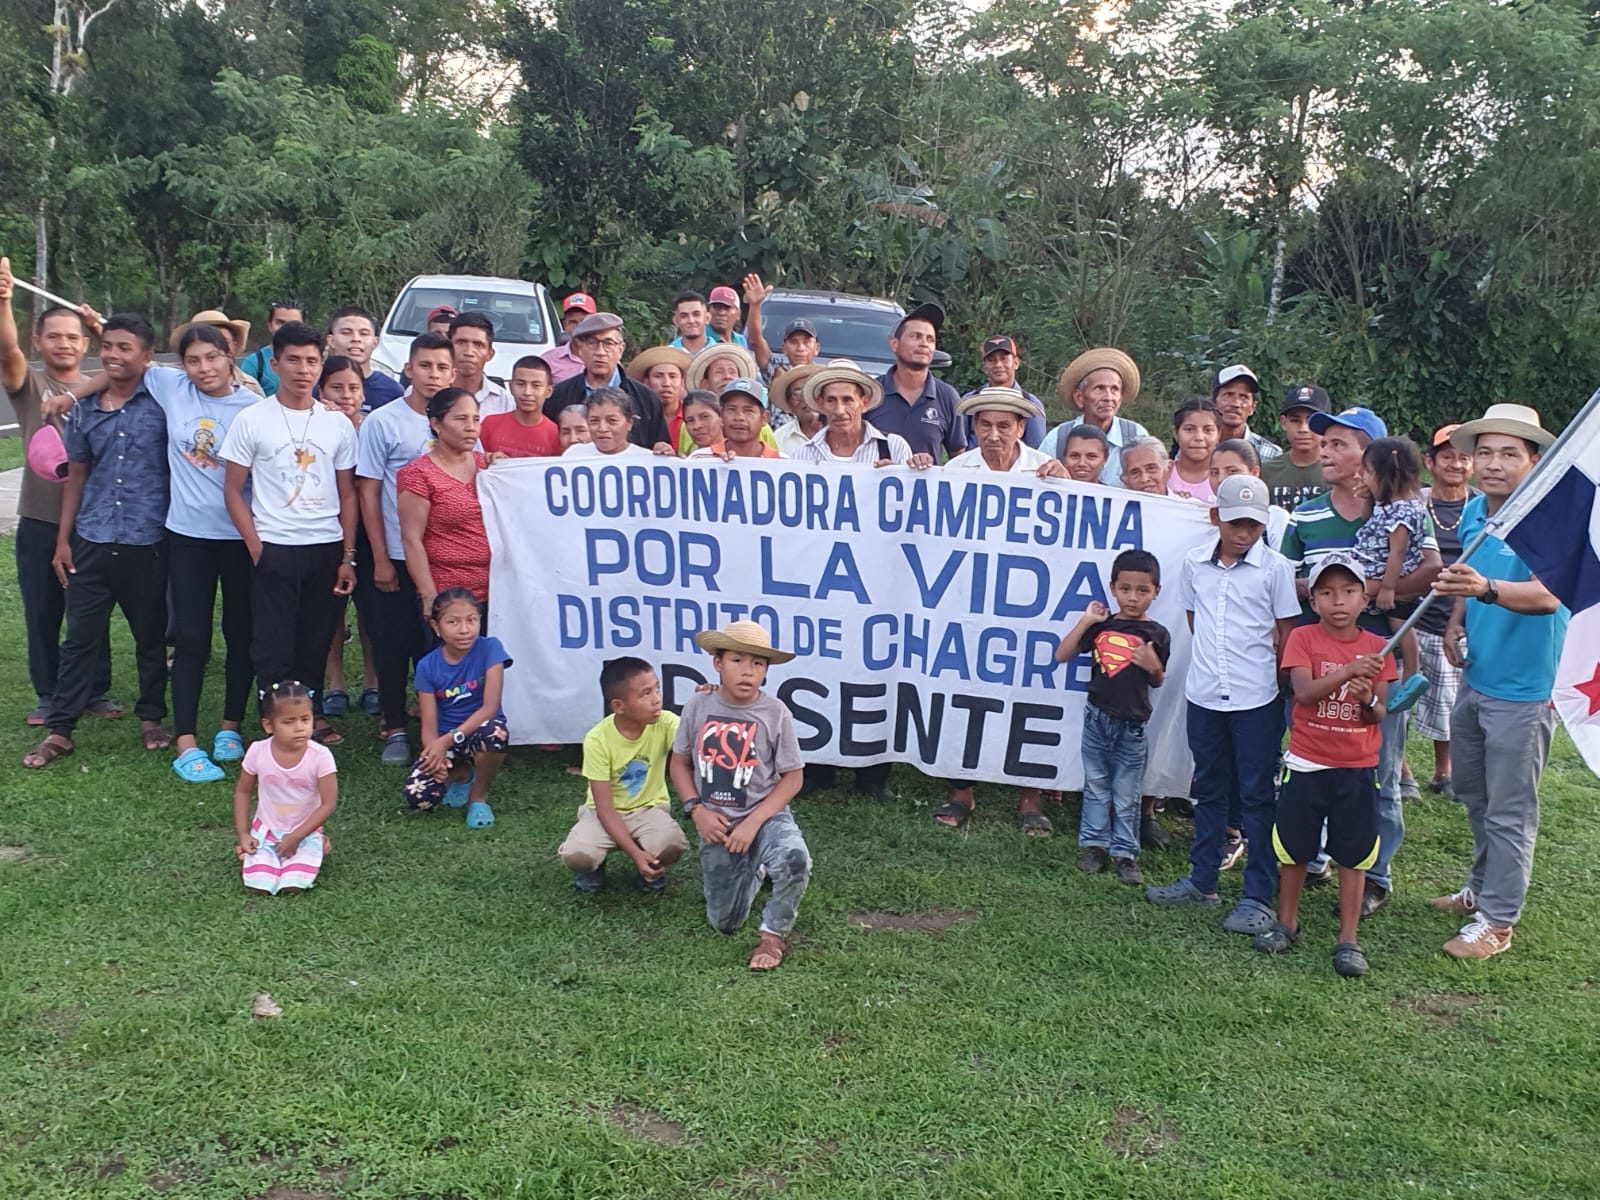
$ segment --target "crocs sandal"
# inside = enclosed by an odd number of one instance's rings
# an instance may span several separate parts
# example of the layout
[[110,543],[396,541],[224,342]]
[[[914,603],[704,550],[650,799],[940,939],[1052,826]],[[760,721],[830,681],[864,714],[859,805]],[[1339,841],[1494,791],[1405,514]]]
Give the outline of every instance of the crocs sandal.
[[241,734],[234,730],[221,730],[215,736],[211,756],[214,762],[234,761],[242,759],[245,752]]
[[[472,772],[464,779],[449,784],[440,803],[445,807],[454,808],[460,808],[467,804],[471,785],[476,773]],[[489,820],[492,824],[492,813]]]
[[1413,707],[1430,686],[1426,677],[1420,674],[1415,674],[1406,679],[1402,684],[1391,690],[1389,703],[1386,710],[1389,715],[1406,711]]
[[349,697],[347,691],[340,689],[327,691],[323,699],[323,713],[328,716],[343,716],[348,714],[349,708]]
[[937,824],[952,829],[960,829],[966,824],[973,812],[973,807],[956,802],[950,801],[939,807],[931,815]]
[[488,828],[494,824],[494,817],[491,807],[484,801],[475,801],[468,806],[466,817],[466,824],[468,828],[479,829]]
[[203,749],[195,747],[182,753],[173,761],[172,768],[175,774],[184,781],[201,783],[218,781],[225,777],[225,772],[211,760]]
[[378,716],[381,708],[379,691],[375,688],[367,688],[360,693],[359,702],[361,708],[368,716]]
[[1359,945],[1352,943],[1339,943],[1335,948],[1332,955],[1334,969],[1340,976],[1351,978],[1363,976],[1369,971],[1369,965]]
[[404,729],[386,735],[380,758],[382,764],[388,766],[407,766],[413,761],[407,733]]
[[1016,822],[1019,829],[1027,836],[1033,838],[1049,838],[1053,833],[1053,826],[1049,819],[1040,811],[1019,811],[1016,816]]
[[1251,944],[1256,951],[1269,954],[1285,953],[1299,941],[1299,933],[1297,929],[1291,929],[1280,922],[1275,922],[1270,929],[1257,935]]

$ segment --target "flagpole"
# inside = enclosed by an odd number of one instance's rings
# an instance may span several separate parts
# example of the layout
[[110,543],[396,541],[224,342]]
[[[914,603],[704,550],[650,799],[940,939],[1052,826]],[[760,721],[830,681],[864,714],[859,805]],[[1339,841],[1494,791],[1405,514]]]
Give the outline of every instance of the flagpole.
[[[1600,388],[1597,388],[1580,411],[1567,425],[1552,445],[1540,453],[1540,460],[1499,507],[1498,511],[1502,511],[1538,477],[1540,471],[1557,458],[1557,452],[1582,426],[1600,406]],[[1399,628],[1384,645],[1380,655],[1387,657],[1393,653],[1403,636],[1411,630],[1436,600],[1447,599],[1431,589],[1421,597],[1416,607]],[[1457,564],[1464,564],[1501,523],[1493,515],[1456,560]]]

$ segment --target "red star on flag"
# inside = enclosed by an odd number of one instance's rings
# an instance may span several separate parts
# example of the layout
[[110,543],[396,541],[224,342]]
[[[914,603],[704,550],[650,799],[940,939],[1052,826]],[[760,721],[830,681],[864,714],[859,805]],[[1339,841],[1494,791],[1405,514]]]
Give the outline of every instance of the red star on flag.
[[1574,684],[1574,689],[1585,697],[1588,703],[1588,715],[1593,715],[1600,712],[1600,664],[1597,664],[1594,675],[1586,682]]

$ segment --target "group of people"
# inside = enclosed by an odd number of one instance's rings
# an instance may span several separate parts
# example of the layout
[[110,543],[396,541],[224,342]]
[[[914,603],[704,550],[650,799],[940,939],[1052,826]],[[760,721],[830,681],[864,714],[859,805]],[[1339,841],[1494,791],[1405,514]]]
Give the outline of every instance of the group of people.
[[[1050,429],[1043,403],[1018,385],[1019,346],[1004,333],[982,341],[983,386],[964,396],[931,373],[944,313],[932,303],[908,311],[887,341],[894,366],[876,378],[823,348],[810,322],[791,321],[773,348],[762,335],[760,278],[744,279],[747,319],[732,288],[679,295],[670,313],[677,336],[627,359],[623,321],[580,292],[563,302],[564,345],[517,361],[508,381],[485,376],[496,330],[484,313],[435,310],[397,380],[375,365],[376,320],[352,305],[316,329],[292,300],[272,307],[269,347],[244,355],[248,326],[208,309],[178,331],[179,368],[153,363],[154,332],[142,317],[52,307],[35,321],[31,370],[12,315],[10,265],[0,259],[0,372],[29,444],[16,546],[40,739],[23,764],[38,769],[74,752],[73,730],[84,715],[121,716],[110,696],[110,615],[120,607],[134,637],[141,745],[175,751],[173,770],[184,783],[218,782],[241,759],[235,806],[245,883],[274,893],[311,885],[326,847],[320,828],[335,805],[334,718],[356,706],[376,718],[381,761],[409,768],[403,791],[413,808],[464,807],[470,827],[493,823],[488,793],[508,745],[500,686],[511,661],[490,629],[489,552],[476,478],[502,457],[652,455],[691,458],[704,470],[746,456],[811,471],[836,463],[1027,473],[1206,505],[1217,536],[1185,559],[1179,586],[1194,639],[1183,686],[1195,766],[1190,874],[1145,894],[1157,905],[1216,905],[1218,873],[1247,855],[1243,898],[1223,923],[1270,951],[1294,944],[1301,886],[1340,877],[1340,973],[1365,971],[1356,928],[1391,896],[1405,797],[1420,794],[1402,755],[1411,708],[1435,749],[1430,789],[1462,800],[1475,836],[1468,884],[1435,906],[1471,919],[1445,950],[1476,959],[1506,949],[1527,889],[1552,722],[1548,702],[1566,614],[1507,546],[1490,536],[1467,564],[1454,561],[1553,441],[1531,408],[1494,404],[1483,418],[1439,429],[1421,451],[1361,406],[1336,411],[1319,385],[1290,386],[1277,413],[1283,448],[1251,427],[1263,389],[1248,365],[1229,365],[1173,410],[1170,442],[1121,414],[1141,388],[1137,364],[1118,348],[1091,348],[1065,367],[1056,389],[1072,417]],[[791,656],[744,627],[703,634],[720,679],[679,717],[664,711],[653,667],[642,660],[614,659],[600,683],[608,712],[583,745],[589,795],[559,853],[584,892],[603,886],[606,854],[620,849],[652,888],[688,846],[667,805],[675,790],[699,835],[709,917],[719,929],[741,925],[764,879],[774,884],[752,967],[778,964],[811,863],[788,806],[803,785],[828,786],[834,772],[802,764],[787,709],[760,689],[768,667]],[[1057,658],[1090,657],[1079,866],[1140,884],[1139,847],[1167,841],[1154,798],[1141,796],[1150,687],[1165,686],[1171,634],[1147,615],[1163,581],[1153,556],[1125,552],[1109,580],[1117,611],[1096,604],[1062,637]],[[225,663],[221,719],[208,747],[199,742],[200,702],[219,592]],[[959,828],[974,811],[972,783],[956,780],[934,819]],[[1052,835],[1038,790],[1022,790],[1017,821],[1029,836]],[[342,669],[349,624],[361,638],[364,686],[353,703]],[[246,749],[243,722],[254,689],[267,738]],[[889,766],[858,768],[857,789],[883,795]],[[101,372],[81,374],[91,336],[99,339]],[[1401,623],[1426,600],[1413,635]]]

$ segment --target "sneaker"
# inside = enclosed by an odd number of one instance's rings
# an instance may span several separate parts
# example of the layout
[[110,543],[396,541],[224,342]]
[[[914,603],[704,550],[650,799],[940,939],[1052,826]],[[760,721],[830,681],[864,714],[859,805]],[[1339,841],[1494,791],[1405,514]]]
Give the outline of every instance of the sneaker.
[[1099,873],[1104,870],[1110,858],[1107,849],[1102,847],[1092,846],[1086,848],[1080,856],[1077,862],[1078,869],[1084,873],[1093,874]]
[[577,891],[584,894],[595,894],[604,888],[606,878],[604,865],[595,870],[575,873],[574,878],[574,886]]
[[1364,976],[1369,970],[1369,965],[1360,947],[1354,943],[1339,943],[1334,949],[1332,956],[1334,969],[1341,977],[1352,978]]
[[1335,881],[1335,873],[1330,863],[1324,862],[1320,870],[1308,867],[1305,883],[1305,887],[1318,887],[1330,884]]
[[1245,853],[1245,844],[1242,836],[1230,835],[1225,841],[1220,863],[1219,870],[1226,870],[1236,865],[1243,857]]
[[1222,924],[1223,929],[1228,932],[1250,935],[1259,935],[1268,932],[1276,922],[1275,914],[1271,908],[1261,902],[1245,898],[1227,915]]
[[1296,944],[1299,938],[1298,930],[1290,928],[1275,920],[1270,929],[1255,936],[1252,945],[1255,950],[1262,953],[1275,954],[1286,952]]
[[1492,926],[1479,915],[1475,920],[1464,926],[1457,936],[1444,944],[1443,950],[1454,958],[1483,960],[1509,949],[1512,940],[1513,928]]
[[[1359,919],[1364,920],[1387,904],[1390,898],[1390,891],[1375,883],[1370,878],[1365,881],[1364,891],[1360,910]],[[1333,916],[1337,919],[1340,915],[1340,902],[1336,896],[1330,908]]]
[[1140,844],[1143,849],[1159,850],[1167,848],[1171,841],[1171,836],[1153,815],[1141,817],[1140,834]]
[[1220,905],[1220,896],[1201,892],[1187,876],[1170,885],[1146,888],[1144,897],[1153,904],[1164,907],[1215,907]]
[[1403,800],[1412,801],[1420,800],[1421,796],[1420,786],[1414,776],[1402,776],[1400,784],[1400,795]]
[[1131,885],[1141,885],[1145,881],[1142,872],[1134,859],[1126,857],[1118,857],[1113,860],[1116,875],[1120,883]]
[[1430,906],[1436,910],[1464,916],[1473,916],[1478,912],[1477,897],[1472,888],[1464,887],[1457,892],[1449,895],[1432,898]]

